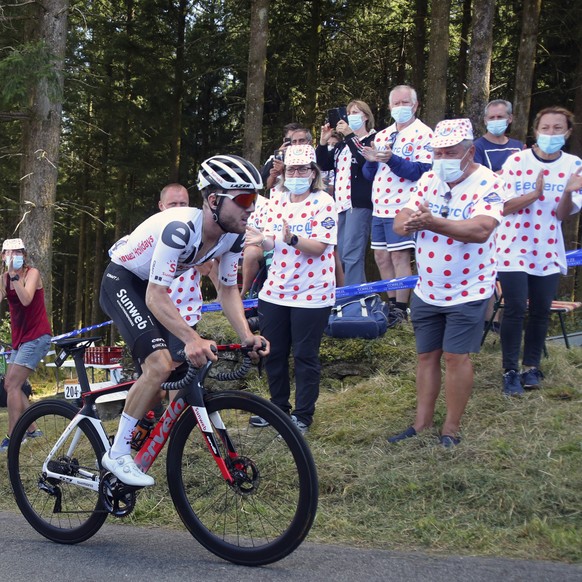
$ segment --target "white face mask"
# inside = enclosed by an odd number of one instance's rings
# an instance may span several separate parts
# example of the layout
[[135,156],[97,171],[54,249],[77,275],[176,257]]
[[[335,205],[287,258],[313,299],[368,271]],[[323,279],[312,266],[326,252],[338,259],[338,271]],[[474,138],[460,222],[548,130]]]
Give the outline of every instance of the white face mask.
[[508,121],[505,119],[501,119],[497,120],[492,120],[487,122],[486,125],[487,131],[493,135],[498,137],[504,134],[507,129],[508,125]]
[[548,154],[552,154],[558,152],[565,144],[565,134],[552,135],[539,133],[537,137],[537,145],[544,153]]
[[350,128],[354,131],[356,131],[362,128],[364,124],[363,116],[360,114],[355,114],[351,115],[348,115],[348,124]]
[[435,159],[433,162],[433,170],[440,179],[445,182],[450,183],[458,181],[462,176],[468,164],[463,168],[461,168],[462,161],[467,154],[467,151],[461,159]]
[[412,119],[413,115],[412,106],[399,106],[391,108],[391,115],[395,122],[401,124],[406,123]]
[[299,195],[304,193],[310,189],[311,183],[311,177],[290,177],[285,179],[285,183],[284,184],[291,194]]

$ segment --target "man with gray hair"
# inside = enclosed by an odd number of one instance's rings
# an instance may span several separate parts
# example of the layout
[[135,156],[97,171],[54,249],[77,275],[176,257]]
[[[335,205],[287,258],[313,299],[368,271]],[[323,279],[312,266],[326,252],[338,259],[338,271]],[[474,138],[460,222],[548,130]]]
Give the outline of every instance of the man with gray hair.
[[[413,237],[408,234],[402,235],[396,234],[393,229],[394,220],[401,209],[405,206],[421,175],[430,169],[432,161],[432,153],[429,143],[432,136],[432,130],[417,118],[418,101],[416,92],[411,86],[401,85],[392,89],[389,96],[389,106],[394,123],[387,128],[375,134],[371,147],[363,147],[362,154],[366,160],[361,173],[369,180],[373,181],[372,190],[373,216],[372,221],[371,246],[382,279],[411,276],[411,251],[414,247]],[[409,288],[387,293],[398,314],[405,319],[409,295]]]
[[474,142],[475,150],[475,154],[474,158],[475,162],[483,165],[496,172],[500,170],[503,164],[508,157],[524,148],[524,144],[518,140],[510,138],[506,135],[507,130],[512,121],[512,104],[508,101],[500,99],[496,99],[488,103],[484,111],[484,122],[487,130],[485,134]]

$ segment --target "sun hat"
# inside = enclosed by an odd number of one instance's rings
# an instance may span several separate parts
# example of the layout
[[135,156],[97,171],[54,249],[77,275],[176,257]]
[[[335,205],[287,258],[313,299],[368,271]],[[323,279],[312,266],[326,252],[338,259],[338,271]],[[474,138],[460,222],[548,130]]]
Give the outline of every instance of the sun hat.
[[449,119],[441,121],[437,124],[433,133],[433,137],[430,143],[432,148],[439,148],[450,147],[458,144],[465,140],[474,140],[472,124],[469,119],[464,118],[462,119]]
[[287,147],[285,154],[284,162],[285,166],[295,166],[308,165],[316,162],[316,156],[315,149],[310,145],[293,145]]
[[13,239],[6,239],[3,243],[2,248],[2,252],[9,250],[25,250],[25,246],[21,238],[15,238]]

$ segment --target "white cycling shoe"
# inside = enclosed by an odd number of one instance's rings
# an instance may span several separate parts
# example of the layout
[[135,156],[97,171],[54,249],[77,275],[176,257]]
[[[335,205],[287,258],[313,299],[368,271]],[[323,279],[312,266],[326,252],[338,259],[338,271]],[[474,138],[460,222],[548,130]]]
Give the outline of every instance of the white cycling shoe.
[[155,481],[152,477],[142,472],[138,467],[130,454],[123,455],[116,459],[111,459],[108,450],[104,455],[101,462],[104,469],[109,471],[123,483],[127,485],[139,487],[144,487],[153,485]]

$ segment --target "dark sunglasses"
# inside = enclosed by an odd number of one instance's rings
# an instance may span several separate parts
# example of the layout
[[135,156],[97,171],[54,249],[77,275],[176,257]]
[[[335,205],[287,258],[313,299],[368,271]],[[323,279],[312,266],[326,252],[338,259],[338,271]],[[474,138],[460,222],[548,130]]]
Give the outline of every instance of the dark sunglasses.
[[441,205],[440,214],[441,216],[446,219],[449,215],[450,211],[450,204],[452,196],[452,192],[448,191],[443,195],[444,201],[444,202],[442,206]]
[[389,137],[389,145],[392,150],[398,135],[398,131],[395,131],[391,133]]
[[233,195],[225,192],[216,192],[216,195],[226,197],[230,199],[241,208],[246,209],[250,208],[255,202],[257,198],[257,192],[251,192]]

